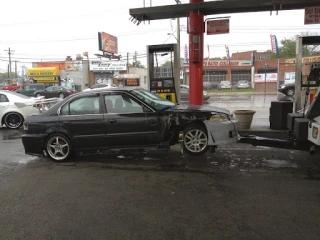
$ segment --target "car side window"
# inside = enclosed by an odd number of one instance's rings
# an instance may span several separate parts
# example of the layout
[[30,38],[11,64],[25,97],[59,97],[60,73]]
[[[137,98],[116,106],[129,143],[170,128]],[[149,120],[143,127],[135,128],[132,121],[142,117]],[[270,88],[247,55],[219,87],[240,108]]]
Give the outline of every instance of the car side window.
[[69,104],[69,109],[62,109],[63,111],[68,112],[69,112],[70,115],[77,115],[96,114],[100,114],[100,107],[99,96],[95,96],[91,97],[87,97],[79,98],[73,101]]
[[9,102],[8,98],[3,94],[0,94],[0,102]]
[[53,87],[48,87],[47,89],[46,87],[46,91],[47,91],[51,92],[53,89]]
[[69,104],[70,103],[66,104],[62,107],[60,111],[60,115],[69,115]]
[[108,113],[124,113],[128,114],[133,113],[138,113],[149,112],[150,110],[144,107],[144,105],[138,102],[133,98],[130,96],[126,94],[117,93],[115,94],[111,94],[105,95],[105,105]]

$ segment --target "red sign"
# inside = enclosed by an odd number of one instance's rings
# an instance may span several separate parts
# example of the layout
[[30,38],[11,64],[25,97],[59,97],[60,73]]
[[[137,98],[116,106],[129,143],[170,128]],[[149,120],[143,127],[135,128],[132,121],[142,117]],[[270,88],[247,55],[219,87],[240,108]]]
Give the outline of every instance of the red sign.
[[309,7],[311,8],[306,8],[305,11],[305,23],[303,24],[320,24],[320,7]]
[[211,20],[207,21],[207,35],[224,34],[230,33],[229,32],[229,19],[225,19],[221,20]]

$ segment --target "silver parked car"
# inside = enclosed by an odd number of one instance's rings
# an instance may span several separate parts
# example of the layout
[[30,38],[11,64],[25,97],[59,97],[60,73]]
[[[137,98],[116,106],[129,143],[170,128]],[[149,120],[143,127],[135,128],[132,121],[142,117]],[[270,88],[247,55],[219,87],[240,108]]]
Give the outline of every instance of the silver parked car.
[[[185,102],[188,101],[189,101],[189,86],[187,85],[180,85],[180,89],[181,101]],[[208,93],[209,92],[203,91],[203,102],[207,101],[210,97]]]
[[237,89],[249,89],[250,88],[250,84],[249,81],[245,80],[241,80],[239,81],[238,81],[237,85]]

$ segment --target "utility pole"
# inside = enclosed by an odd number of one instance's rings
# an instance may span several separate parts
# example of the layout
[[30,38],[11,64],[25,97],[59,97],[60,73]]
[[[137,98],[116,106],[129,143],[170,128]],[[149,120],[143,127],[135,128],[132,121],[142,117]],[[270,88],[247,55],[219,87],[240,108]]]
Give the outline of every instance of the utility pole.
[[15,72],[16,82],[18,77],[17,68],[17,61],[15,59],[14,63],[15,61]]
[[137,67],[137,51],[135,51],[135,56],[134,57],[135,61],[135,65],[133,66]]
[[127,52],[127,72],[129,75],[129,52]]
[[7,51],[9,56],[9,79],[11,82],[11,55],[14,51],[9,48],[8,50],[3,50],[6,51]]

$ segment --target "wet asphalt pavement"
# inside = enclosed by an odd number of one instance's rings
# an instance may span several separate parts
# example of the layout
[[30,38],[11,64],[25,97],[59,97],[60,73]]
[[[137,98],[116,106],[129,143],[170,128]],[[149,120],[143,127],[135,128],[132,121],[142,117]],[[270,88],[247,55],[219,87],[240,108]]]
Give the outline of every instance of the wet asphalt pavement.
[[[22,130],[0,129],[0,239],[319,239],[320,229],[319,222],[320,206],[319,156],[309,156],[307,152],[253,146],[238,143],[219,147],[215,153],[208,153],[200,157],[180,156],[178,146],[174,146],[169,153],[143,153],[108,156],[94,156],[78,157],[67,163],[54,163],[48,159],[25,155],[21,141]],[[211,98],[218,103],[224,104],[225,99]],[[232,106],[237,102],[242,105],[249,99],[242,102],[235,97]]]

